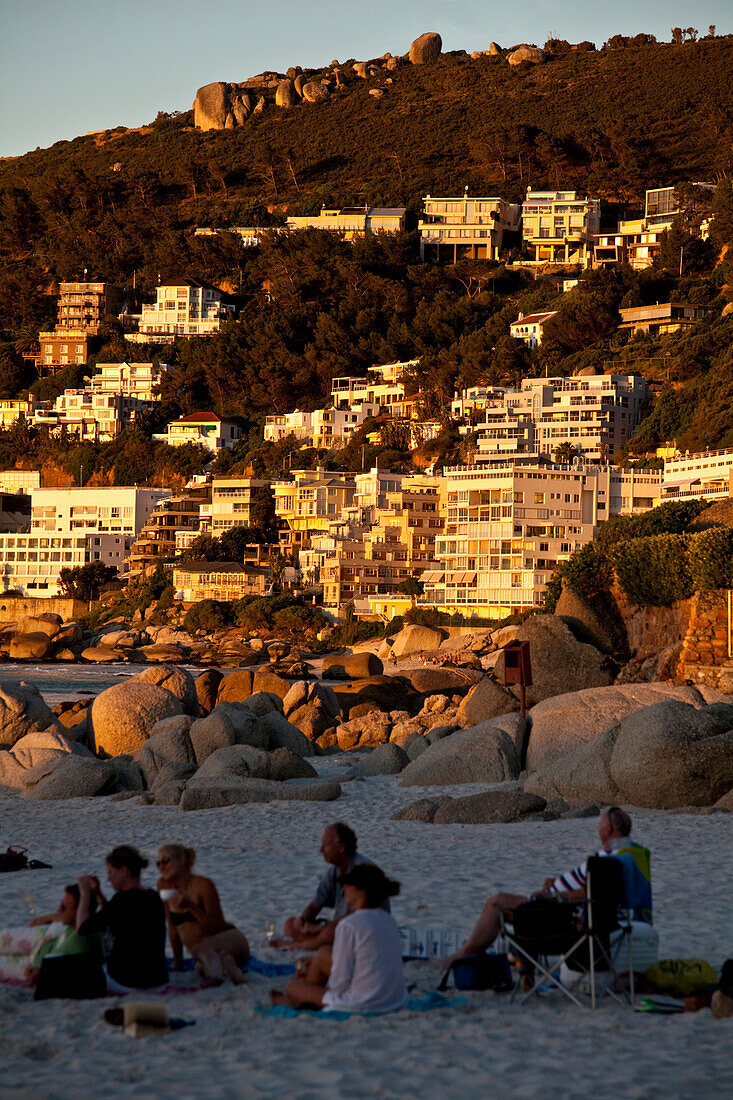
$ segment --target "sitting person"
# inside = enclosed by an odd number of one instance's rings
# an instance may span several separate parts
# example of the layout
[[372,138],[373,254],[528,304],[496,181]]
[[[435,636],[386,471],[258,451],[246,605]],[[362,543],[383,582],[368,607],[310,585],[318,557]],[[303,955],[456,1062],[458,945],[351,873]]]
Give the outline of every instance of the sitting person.
[[160,848],[157,864],[160,875],[157,885],[164,898],[175,969],[181,969],[184,945],[195,959],[207,985],[220,985],[226,973],[235,984],[245,984],[242,969],[248,961],[250,954],[248,942],[244,935],[231,924],[225,921],[216,887],[211,879],[191,873],[195,860],[195,850],[171,843]]
[[96,939],[80,936],[76,930],[76,920],[80,894],[78,885],[68,885],[65,890],[56,913],[35,917],[27,928],[9,929],[0,932],[0,979],[14,981],[25,981],[36,984],[42,961],[46,955],[71,955],[84,953],[94,949],[97,945]]
[[[106,960],[105,970],[109,992],[125,992],[138,989],[150,989],[166,984],[168,975],[165,954],[166,927],[164,906],[157,892],[141,886],[140,875],[149,862],[133,847],[122,845],[112,850],[106,858],[108,880],[116,892],[108,902],[101,891],[99,881],[95,876],[83,875],[78,880],[80,899],[77,915],[77,929],[84,937],[109,930],[112,941]],[[100,908],[93,913],[94,901]]]
[[[556,896],[566,901],[582,901],[586,895],[587,861],[562,875],[547,878],[540,889],[531,895],[531,899],[524,895],[500,893],[488,899],[471,934],[458,952],[440,962],[446,967],[459,958],[485,951],[493,943],[500,931],[502,911],[509,922],[513,910],[533,899]],[[598,826],[601,848],[596,854],[600,856],[612,855],[616,850],[629,846],[632,823],[630,816],[619,807],[612,807],[601,815]]]
[[301,1008],[308,1007],[367,1013],[385,1013],[403,1008],[408,998],[403,970],[401,937],[395,920],[383,907],[386,901],[399,893],[399,884],[391,880],[374,864],[362,863],[344,875],[342,885],[349,913],[336,925],[333,946],[321,948],[310,962],[305,975],[290,981],[283,992],[271,992],[272,1003]]
[[[305,908],[299,917],[290,917],[283,923],[287,939],[274,941],[275,946],[296,947],[306,950],[315,950],[333,942],[336,925],[350,910],[343,891],[343,877],[356,866],[369,863],[368,859],[357,852],[357,837],[348,825],[338,822],[327,827],[322,834],[320,849],[324,859],[330,866],[321,879],[313,899]],[[333,908],[333,918],[329,921],[316,922],[319,913],[326,907]],[[385,908],[389,911],[389,902],[385,899]]]

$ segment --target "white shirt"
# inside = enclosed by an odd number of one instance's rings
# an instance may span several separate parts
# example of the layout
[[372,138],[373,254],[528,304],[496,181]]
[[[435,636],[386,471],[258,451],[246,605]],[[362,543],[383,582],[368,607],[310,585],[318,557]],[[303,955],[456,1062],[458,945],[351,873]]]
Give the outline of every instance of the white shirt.
[[375,1013],[383,1013],[402,1009],[408,1000],[402,961],[402,944],[398,927],[393,917],[383,909],[361,909],[344,918],[336,927],[332,955],[332,967],[322,1006],[327,1009]]

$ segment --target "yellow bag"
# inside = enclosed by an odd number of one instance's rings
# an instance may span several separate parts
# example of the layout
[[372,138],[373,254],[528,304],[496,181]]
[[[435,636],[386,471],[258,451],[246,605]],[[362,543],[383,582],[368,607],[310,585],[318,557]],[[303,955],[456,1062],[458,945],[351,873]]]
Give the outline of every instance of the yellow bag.
[[645,970],[645,978],[654,988],[656,992],[674,997],[681,998],[704,992],[718,984],[718,972],[706,961],[698,959],[668,959],[658,961]]

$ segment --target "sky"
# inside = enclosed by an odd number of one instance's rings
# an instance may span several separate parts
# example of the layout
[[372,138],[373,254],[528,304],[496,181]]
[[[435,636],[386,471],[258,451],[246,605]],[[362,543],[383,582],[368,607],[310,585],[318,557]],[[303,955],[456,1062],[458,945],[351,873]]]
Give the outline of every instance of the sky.
[[715,23],[718,34],[733,34],[733,2],[725,0],[613,0],[596,6],[584,0],[514,0],[510,3],[491,0],[167,0],[0,0],[0,156],[13,156],[91,131],[122,125],[133,127],[153,120],[158,111],[189,110],[198,87],[216,80],[239,81],[267,69],[284,71],[291,65],[316,68],[336,60],[406,53],[412,40],[426,30],[441,33],[444,51],[487,49],[492,39],[504,47],[523,42],[542,44],[549,37],[593,41],[599,46],[613,34],[654,33],[661,42],[670,40],[670,27],[695,25],[702,36]]

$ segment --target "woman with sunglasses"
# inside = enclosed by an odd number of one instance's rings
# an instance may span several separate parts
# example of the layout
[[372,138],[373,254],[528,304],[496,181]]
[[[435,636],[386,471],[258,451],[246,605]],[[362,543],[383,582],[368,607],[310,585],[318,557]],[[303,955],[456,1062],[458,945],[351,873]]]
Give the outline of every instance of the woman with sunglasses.
[[175,969],[180,969],[183,961],[183,947],[187,949],[193,957],[206,985],[220,985],[226,975],[236,984],[244,984],[242,969],[248,961],[250,953],[246,937],[224,918],[216,886],[210,879],[193,873],[196,851],[178,844],[169,844],[160,848],[157,863],[160,876],[157,885],[165,904],[169,934]]

